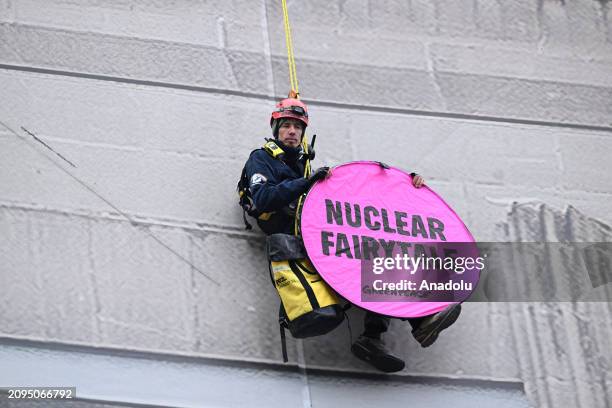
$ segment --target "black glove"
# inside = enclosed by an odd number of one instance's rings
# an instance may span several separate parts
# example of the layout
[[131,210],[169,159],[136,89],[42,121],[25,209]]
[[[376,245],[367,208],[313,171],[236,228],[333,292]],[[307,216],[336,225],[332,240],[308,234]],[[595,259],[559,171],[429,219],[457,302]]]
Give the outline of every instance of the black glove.
[[318,181],[323,179],[328,175],[330,168],[328,167],[322,167],[317,169],[314,173],[312,173],[308,179],[308,187],[310,187],[316,183]]

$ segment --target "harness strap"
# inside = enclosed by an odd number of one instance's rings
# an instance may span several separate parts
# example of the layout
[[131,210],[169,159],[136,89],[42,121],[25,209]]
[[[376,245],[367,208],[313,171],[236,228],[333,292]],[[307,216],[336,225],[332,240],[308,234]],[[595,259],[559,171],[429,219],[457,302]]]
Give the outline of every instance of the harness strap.
[[245,224],[245,228],[246,230],[250,230],[252,229],[252,225],[248,222],[246,215],[246,212],[243,208],[243,219]]
[[349,348],[352,347],[352,342],[353,344],[352,337],[352,331],[349,317],[345,310],[343,310],[344,317],[346,318],[348,330],[349,330]]
[[279,325],[280,329],[281,345],[282,349],[283,361],[284,363],[288,362],[288,358],[286,344],[286,339],[285,330],[284,326],[281,324]]

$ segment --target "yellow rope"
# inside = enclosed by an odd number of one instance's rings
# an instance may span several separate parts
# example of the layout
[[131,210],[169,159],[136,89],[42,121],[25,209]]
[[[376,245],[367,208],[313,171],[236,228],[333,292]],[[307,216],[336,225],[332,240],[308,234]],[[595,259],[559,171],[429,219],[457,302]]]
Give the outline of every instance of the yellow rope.
[[298,82],[297,77],[293,47],[291,31],[286,0],[282,0],[282,4],[284,20],[285,39],[286,41],[287,54],[289,73],[290,85],[292,90],[299,94]]
[[[293,92],[289,94],[295,93],[295,97],[299,99],[299,91],[293,46],[291,30],[286,0],[282,0],[282,5],[284,21],[285,41],[286,39],[287,56],[289,72],[290,85]],[[305,166],[305,177],[310,176],[311,170],[310,161],[308,160]],[[306,135],[303,136],[302,143],[305,153],[308,153],[308,144]]]
[[[286,0],[282,0],[282,5],[284,21],[285,40],[286,40],[287,55],[289,74],[290,85],[292,92],[290,96],[295,92],[295,98],[299,98],[299,92],[297,74],[294,55],[291,31]],[[311,173],[310,159],[305,162],[304,177],[308,178]],[[308,152],[308,143],[306,135],[304,133],[302,140],[303,151],[307,154]],[[298,223],[299,223],[298,217],[296,217],[296,221],[294,225],[294,231],[296,235],[299,235]],[[301,207],[305,195],[302,195],[298,201],[298,208]]]
[[[290,85],[292,92],[289,94],[295,93],[295,97],[299,99],[299,91],[293,46],[291,31],[286,0],[282,0],[282,5],[284,21],[284,26],[286,45]],[[305,162],[304,177],[308,178],[311,173],[310,159]],[[302,146],[305,153],[308,154],[308,143],[306,135],[304,133],[302,140]],[[296,235],[299,235],[298,223],[299,223],[298,217],[296,217],[296,221],[294,225],[294,231]],[[303,194],[298,201],[298,208],[300,207],[305,196]]]

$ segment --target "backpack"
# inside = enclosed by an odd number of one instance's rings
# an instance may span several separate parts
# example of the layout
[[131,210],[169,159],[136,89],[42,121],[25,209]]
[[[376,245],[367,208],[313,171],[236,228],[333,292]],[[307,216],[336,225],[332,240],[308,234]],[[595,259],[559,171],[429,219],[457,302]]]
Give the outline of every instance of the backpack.
[[336,294],[320,276],[306,256],[301,238],[293,235],[283,234],[272,234],[267,239],[266,246],[269,263],[270,278],[279,295],[281,302],[279,310],[279,324],[283,359],[284,363],[288,361],[286,346],[285,330],[288,329],[294,338],[306,338],[326,334],[334,329],[344,321],[346,308],[341,307],[339,299]]

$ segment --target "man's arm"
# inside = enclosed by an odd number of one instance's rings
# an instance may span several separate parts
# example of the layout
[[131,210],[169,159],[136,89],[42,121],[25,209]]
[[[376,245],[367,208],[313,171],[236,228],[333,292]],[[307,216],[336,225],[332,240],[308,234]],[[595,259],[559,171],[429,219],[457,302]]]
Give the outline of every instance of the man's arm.
[[246,166],[249,179],[249,186],[255,206],[260,212],[266,212],[277,211],[295,201],[301,194],[305,192],[309,185],[309,181],[305,178],[291,179],[279,181],[275,177],[272,168],[269,163],[267,153],[262,154],[258,151],[252,154]]

